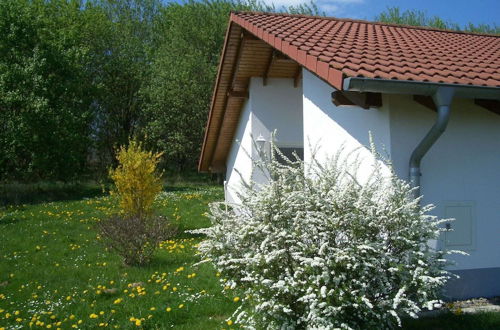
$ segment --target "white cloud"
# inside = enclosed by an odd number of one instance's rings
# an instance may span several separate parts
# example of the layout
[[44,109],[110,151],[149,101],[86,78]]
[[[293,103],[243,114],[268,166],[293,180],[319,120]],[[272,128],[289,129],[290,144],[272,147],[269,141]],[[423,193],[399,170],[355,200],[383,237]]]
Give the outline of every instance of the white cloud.
[[324,11],[326,13],[330,15],[334,15],[336,13],[341,11],[341,9],[338,5],[334,4],[325,3],[323,4],[318,4],[318,9],[319,7],[320,11]]
[[[352,6],[355,6],[364,3],[365,0],[316,0],[315,3],[320,11],[332,16],[339,15],[346,13],[346,9]],[[302,4],[308,4],[311,2],[308,0],[263,0],[263,2],[270,5],[273,4],[277,8],[283,7],[296,6]]]

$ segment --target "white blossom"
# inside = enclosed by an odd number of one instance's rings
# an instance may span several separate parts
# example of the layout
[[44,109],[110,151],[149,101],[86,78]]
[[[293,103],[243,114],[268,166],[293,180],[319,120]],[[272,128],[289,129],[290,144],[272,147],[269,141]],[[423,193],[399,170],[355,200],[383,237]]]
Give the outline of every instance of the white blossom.
[[269,183],[260,186],[253,182],[246,182],[241,193],[241,204],[215,203],[210,206],[211,227],[203,231],[208,238],[199,245],[203,258],[209,258],[227,279],[251,298],[244,300],[245,305],[236,311],[235,319],[246,328],[307,329],[340,329],[383,328],[401,324],[401,316],[415,317],[423,306],[436,306],[438,291],[450,276],[443,268],[446,262],[441,251],[433,250],[426,242],[438,237],[440,220],[426,214],[432,207],[418,205],[419,200],[413,199],[409,184],[381,170],[380,165],[375,165],[370,179],[362,183],[356,181],[357,163],[339,153],[327,163],[306,167],[302,161],[295,159],[283,165],[274,160],[259,160],[253,165],[269,175]]

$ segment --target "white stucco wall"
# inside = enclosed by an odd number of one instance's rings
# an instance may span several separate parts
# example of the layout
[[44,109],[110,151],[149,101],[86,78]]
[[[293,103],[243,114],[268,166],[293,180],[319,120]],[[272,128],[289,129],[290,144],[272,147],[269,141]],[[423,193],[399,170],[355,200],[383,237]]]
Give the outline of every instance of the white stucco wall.
[[256,77],[251,79],[249,87],[249,98],[244,106],[226,165],[226,200],[232,202],[239,202],[236,193],[241,185],[241,176],[237,173],[239,171],[247,182],[252,177],[255,182],[262,183],[266,182],[265,175],[258,170],[252,171],[252,162],[245,150],[253,157],[257,157],[257,153],[253,146],[252,135],[255,140],[261,135],[269,142],[272,132],[276,130],[276,142],[278,146],[297,147],[303,146],[302,94],[302,87],[293,88],[293,79],[275,78],[269,78],[265,87],[261,78]]
[[[455,269],[463,269],[500,267],[500,116],[474,105],[471,100],[455,99],[452,105],[449,124],[445,132],[422,160],[421,192],[424,197],[423,202],[437,205],[434,214],[441,217],[445,217],[445,206],[450,203],[462,202],[473,206],[471,235],[475,246],[465,249],[471,256],[457,256],[452,258],[457,262]],[[410,96],[393,96],[383,100],[390,106],[391,146],[392,159],[397,174],[405,180],[408,176],[408,163],[411,153],[433,124],[436,116],[434,112],[414,102]]]
[[266,86],[263,85],[262,78],[256,77],[251,78],[249,94],[252,101],[252,111],[254,116],[254,120],[252,126],[253,133],[256,139],[261,134],[268,141],[273,130],[277,130],[276,141],[277,144],[283,146],[303,146],[302,86],[294,88],[292,79],[288,79],[272,78],[268,79]]
[[[294,88],[292,79],[270,79],[267,86],[263,86],[261,78],[252,78],[249,91],[250,97],[243,110],[235,138],[242,141],[241,146],[256,155],[252,147],[251,134],[256,138],[261,134],[268,141],[272,130],[277,129],[277,143],[284,146],[303,146],[305,161],[310,162],[312,154],[308,144],[319,147],[315,156],[318,160],[323,161],[343,146],[347,150],[357,149],[365,160],[361,169],[361,175],[368,174],[372,169],[373,157],[369,151],[369,132],[371,132],[378,150],[391,158],[396,172],[403,180],[408,178],[408,162],[412,151],[433,124],[436,113],[414,102],[410,96],[384,95],[382,108],[366,110],[358,107],[337,107],[331,103],[331,93],[334,89],[305,69],[301,88]],[[475,244],[466,251],[471,255],[452,257],[457,263],[454,269],[500,268],[500,116],[474,105],[472,100],[454,100],[450,121],[447,130],[424,158],[422,162],[422,184],[423,203],[431,203],[437,206],[433,213],[444,218],[446,206],[455,203],[464,203],[472,207],[472,225],[470,234]],[[239,170],[247,180],[252,174],[251,160],[237,143],[233,143],[227,163],[228,201],[237,201],[234,193],[240,179],[235,169]],[[254,179],[261,180],[258,173],[254,173]]]
[[243,107],[237,129],[235,135],[228,157],[226,167],[225,198],[227,202],[236,203],[240,201],[236,192],[241,190],[242,179],[249,181],[252,170],[252,164],[250,154],[252,151],[252,145],[251,132],[252,122],[251,101],[250,99],[245,102]]
[[374,109],[366,110],[357,106],[348,106],[336,107],[331,100],[331,94],[335,89],[323,81],[304,68],[303,73],[304,137],[305,144],[304,157],[306,162],[311,162],[312,156],[312,150],[316,150],[315,158],[323,163],[328,157],[332,157],[341,147],[346,154],[356,149],[360,159],[364,160],[358,174],[358,178],[362,180],[368,176],[372,169],[374,158],[369,149],[369,132],[371,132],[378,152],[385,156],[390,157],[390,119],[388,107],[384,106],[380,109]]

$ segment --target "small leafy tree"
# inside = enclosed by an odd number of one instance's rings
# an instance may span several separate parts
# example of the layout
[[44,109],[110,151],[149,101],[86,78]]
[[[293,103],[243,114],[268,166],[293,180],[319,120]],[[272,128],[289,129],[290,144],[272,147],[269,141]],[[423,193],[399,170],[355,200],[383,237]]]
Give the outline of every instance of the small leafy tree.
[[154,214],[154,201],[162,189],[161,173],[157,172],[157,165],[160,160],[161,153],[153,153],[144,150],[139,142],[132,140],[128,146],[122,146],[117,152],[118,168],[110,170],[110,176],[115,184],[115,189],[111,193],[118,198],[121,213],[99,223],[100,231],[108,246],[117,252],[123,257],[126,264],[133,265],[143,265],[150,261],[159,243],[171,237],[175,232],[174,228],[168,223],[167,219]]
[[153,204],[156,197],[162,190],[162,183],[161,174],[157,172],[157,165],[159,162],[162,154],[149,152],[144,150],[139,142],[132,140],[128,146],[122,146],[117,152],[118,168],[110,170],[110,176],[115,184],[115,189],[110,193],[118,197],[122,213],[128,216],[146,217],[150,215],[153,209]]
[[[357,329],[389,327],[399,324],[402,316],[408,315],[415,317],[423,306],[432,307],[436,300],[439,289],[450,276],[443,268],[446,262],[441,253],[430,247],[427,241],[438,238],[440,221],[426,214],[432,206],[419,207],[418,201],[412,198],[412,189],[407,183],[386,172],[378,161],[370,177],[365,183],[357,180],[358,163],[353,157],[341,152],[324,164],[314,163],[307,166],[297,158],[283,165],[274,159],[255,161],[254,166],[269,175],[269,183],[261,186],[249,181],[241,195],[241,204],[213,203],[210,209],[210,216],[213,226],[204,231],[209,237],[199,247],[205,258],[212,261],[228,280],[225,285],[242,289],[246,295],[245,304],[234,313],[238,321],[257,328]],[[281,158],[287,158],[276,149]]]

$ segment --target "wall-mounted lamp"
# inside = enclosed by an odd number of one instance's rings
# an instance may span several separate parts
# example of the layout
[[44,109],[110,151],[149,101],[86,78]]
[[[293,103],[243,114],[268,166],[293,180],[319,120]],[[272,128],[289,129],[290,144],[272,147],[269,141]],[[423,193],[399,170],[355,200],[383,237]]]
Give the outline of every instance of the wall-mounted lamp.
[[265,138],[264,138],[261,133],[255,141],[259,150],[259,152],[263,151],[266,143],[267,142]]

